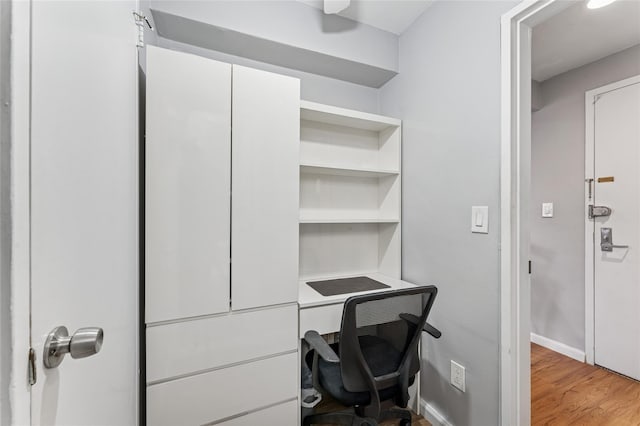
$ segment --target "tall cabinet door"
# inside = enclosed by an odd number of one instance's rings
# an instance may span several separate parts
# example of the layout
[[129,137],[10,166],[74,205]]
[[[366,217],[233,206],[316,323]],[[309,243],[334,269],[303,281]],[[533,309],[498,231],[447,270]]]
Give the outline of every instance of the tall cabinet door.
[[232,175],[233,187],[232,230],[232,266],[231,270],[232,306],[233,310],[293,302],[297,302],[298,252],[299,157],[299,80],[284,76],[233,65],[233,112]]
[[146,110],[146,203],[145,256],[146,284],[146,322],[151,323],[229,311],[230,251],[231,69],[231,65],[188,54],[147,46]]

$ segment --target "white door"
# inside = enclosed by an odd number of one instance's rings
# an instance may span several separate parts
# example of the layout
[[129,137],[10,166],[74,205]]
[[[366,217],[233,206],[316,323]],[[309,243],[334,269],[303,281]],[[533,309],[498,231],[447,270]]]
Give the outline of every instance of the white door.
[[[136,1],[79,1],[55,2],[33,1],[32,6],[31,145],[31,341],[37,357],[37,381],[31,391],[31,424],[36,425],[133,425],[137,423],[138,223],[138,135],[136,30],[131,12],[136,8]],[[68,353],[57,368],[44,368],[43,343],[55,326],[66,326],[70,334],[82,327],[101,327],[104,331],[104,342],[99,354],[75,360]]]
[[602,93],[596,97],[594,107],[594,190],[593,205],[611,207],[611,215],[595,217],[594,248],[594,332],[595,363],[635,379],[640,379],[640,81]]

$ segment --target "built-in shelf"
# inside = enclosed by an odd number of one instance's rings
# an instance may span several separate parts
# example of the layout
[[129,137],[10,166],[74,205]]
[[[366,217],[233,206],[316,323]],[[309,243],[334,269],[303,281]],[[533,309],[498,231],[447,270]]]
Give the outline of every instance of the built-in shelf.
[[360,223],[398,223],[401,221],[396,218],[300,218],[299,222],[302,224],[330,224],[334,223],[337,224]]
[[358,177],[373,178],[395,176],[400,174],[399,170],[388,170],[353,167],[346,167],[326,165],[306,163],[300,165],[300,172],[304,173],[341,176]]
[[401,121],[397,119],[364,112],[357,111],[306,101],[301,101],[301,110],[300,114],[301,120],[306,120],[341,126],[360,129],[376,131],[384,130],[390,127],[400,127]]
[[299,271],[300,277],[340,277],[358,271],[366,271],[383,274],[389,277],[400,277],[401,218],[401,121],[393,118],[302,101],[300,115],[300,203],[299,214],[300,256]]

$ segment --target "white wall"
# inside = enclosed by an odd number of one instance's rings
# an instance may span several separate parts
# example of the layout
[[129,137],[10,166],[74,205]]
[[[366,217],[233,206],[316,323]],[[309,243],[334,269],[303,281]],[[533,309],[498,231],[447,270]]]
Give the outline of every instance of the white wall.
[[10,416],[9,401],[10,358],[11,354],[10,302],[11,298],[10,252],[11,246],[10,223],[10,136],[9,107],[5,104],[10,97],[9,59],[10,27],[11,22],[10,15],[11,4],[7,2],[0,2],[0,158],[0,424],[4,425],[9,423]]
[[[585,347],[584,281],[585,277],[584,201],[585,117],[584,95],[587,91],[640,73],[640,44],[631,48],[544,81],[541,85],[542,107],[532,115],[532,157],[531,248],[533,270],[531,281],[531,310],[532,332],[583,351]],[[541,218],[541,202],[554,202],[554,218]]]
[[[400,74],[382,89],[381,102],[383,113],[402,117],[403,123],[403,278],[416,283],[438,285],[439,293],[434,305],[432,321],[444,333],[440,341],[425,337],[422,383],[422,397],[454,425],[496,425],[499,417],[499,246],[500,93],[500,16],[515,6],[515,1],[451,1],[434,3],[400,38]],[[489,234],[473,234],[469,231],[472,205],[489,205]],[[463,394],[449,384],[450,359],[466,366],[467,390]]]

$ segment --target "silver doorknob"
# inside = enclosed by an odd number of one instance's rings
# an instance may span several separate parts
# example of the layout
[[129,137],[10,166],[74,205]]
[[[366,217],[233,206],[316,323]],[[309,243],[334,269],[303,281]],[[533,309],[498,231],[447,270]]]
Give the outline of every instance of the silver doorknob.
[[99,352],[103,343],[104,335],[103,329],[96,327],[80,328],[71,336],[69,336],[67,328],[63,326],[58,326],[51,331],[46,340],[44,347],[43,361],[46,368],[55,368],[61,363],[67,353],[70,353],[71,357],[75,359],[87,357],[95,354]]

